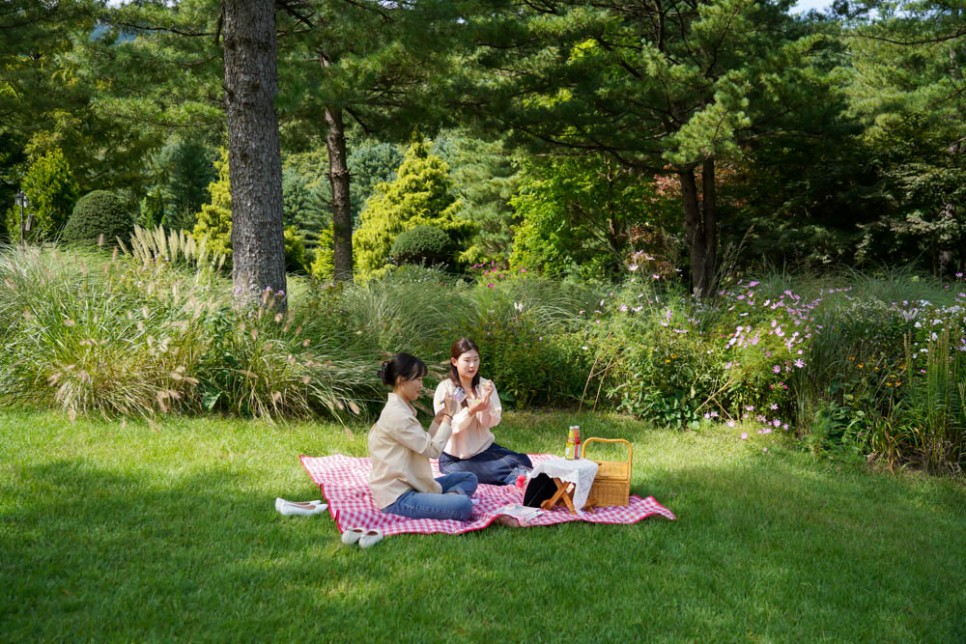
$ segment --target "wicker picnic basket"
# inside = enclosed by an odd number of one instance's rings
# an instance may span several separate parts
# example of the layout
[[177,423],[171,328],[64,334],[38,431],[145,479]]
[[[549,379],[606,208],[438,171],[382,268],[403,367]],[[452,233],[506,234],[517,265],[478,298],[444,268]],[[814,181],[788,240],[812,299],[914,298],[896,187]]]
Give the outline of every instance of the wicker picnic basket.
[[627,506],[629,502],[633,447],[629,441],[622,439],[610,439],[591,437],[586,440],[582,447],[582,457],[592,460],[588,454],[590,445],[594,442],[624,444],[627,449],[627,461],[598,461],[598,470],[591,489],[586,507]]

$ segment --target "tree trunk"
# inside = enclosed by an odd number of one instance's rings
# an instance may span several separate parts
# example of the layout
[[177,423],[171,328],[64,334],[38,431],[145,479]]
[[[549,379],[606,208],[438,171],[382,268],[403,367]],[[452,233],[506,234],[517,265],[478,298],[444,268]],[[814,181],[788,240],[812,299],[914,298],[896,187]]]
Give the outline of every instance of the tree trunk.
[[[284,294],[286,282],[282,213],[283,209],[280,148],[277,115],[274,103],[277,83],[274,0],[222,0],[225,91],[227,113],[230,185],[232,204],[232,275],[236,305],[245,305],[261,303],[267,294]],[[271,301],[284,308],[286,302],[283,297]]]
[[326,139],[329,161],[329,177],[331,186],[332,200],[334,263],[334,282],[351,282],[353,278],[352,233],[352,217],[350,203],[350,178],[347,161],[345,134],[341,110],[326,106],[325,113],[328,130]]
[[703,191],[702,204],[703,210],[704,272],[701,282],[696,282],[700,287],[700,297],[711,297],[714,288],[716,288],[715,279],[717,267],[717,220],[715,174],[715,164],[714,159],[708,159],[703,162],[702,177],[702,185]]
[[714,185],[714,160],[706,160],[703,165],[702,180],[702,199],[698,199],[698,188],[694,168],[688,168],[678,173],[683,195],[685,220],[685,237],[689,249],[692,293],[699,298],[705,298],[711,295],[715,268],[717,239],[716,230],[716,193]]

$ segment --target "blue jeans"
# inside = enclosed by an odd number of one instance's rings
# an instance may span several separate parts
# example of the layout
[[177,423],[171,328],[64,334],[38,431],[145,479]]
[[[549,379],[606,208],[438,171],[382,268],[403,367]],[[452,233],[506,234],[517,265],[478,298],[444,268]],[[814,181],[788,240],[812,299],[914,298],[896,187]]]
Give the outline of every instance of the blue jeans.
[[470,498],[477,488],[477,477],[468,471],[444,475],[435,480],[442,486],[442,494],[424,493],[411,490],[403,494],[392,504],[381,511],[411,518],[448,519],[467,521],[472,517],[473,505]]
[[444,452],[439,457],[439,470],[444,473],[469,472],[476,474],[479,483],[499,485],[514,485],[521,468],[529,470],[533,467],[532,462],[526,454],[516,453],[495,443],[484,451],[468,459],[459,459]]

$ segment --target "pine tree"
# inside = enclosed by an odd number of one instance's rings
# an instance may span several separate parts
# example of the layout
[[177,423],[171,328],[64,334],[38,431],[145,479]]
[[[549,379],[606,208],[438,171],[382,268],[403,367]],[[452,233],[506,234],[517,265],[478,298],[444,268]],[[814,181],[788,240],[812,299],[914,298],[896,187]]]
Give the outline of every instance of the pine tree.
[[232,216],[229,171],[228,156],[227,150],[223,149],[219,160],[214,163],[218,173],[218,179],[209,185],[209,190],[211,197],[210,203],[202,205],[201,210],[197,215],[197,222],[192,232],[193,237],[200,243],[204,241],[210,251],[214,254],[226,255],[226,259],[231,259],[231,234]]
[[462,242],[473,227],[471,223],[457,217],[461,204],[455,195],[447,164],[439,157],[429,153],[429,143],[414,142],[407,151],[394,181],[379,184],[361,215],[361,224],[353,238],[355,265],[359,276],[363,278],[374,277],[386,272],[392,244],[400,233],[420,225],[434,226],[448,233],[457,245]]

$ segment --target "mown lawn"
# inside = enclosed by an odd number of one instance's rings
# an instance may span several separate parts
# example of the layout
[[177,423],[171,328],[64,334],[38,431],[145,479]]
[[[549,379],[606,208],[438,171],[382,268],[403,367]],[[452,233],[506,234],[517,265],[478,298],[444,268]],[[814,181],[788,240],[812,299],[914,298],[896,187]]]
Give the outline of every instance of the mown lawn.
[[0,411],[0,637],[5,641],[43,640],[400,641],[702,640],[966,642],[966,486],[964,482],[872,473],[859,466],[829,464],[793,449],[774,436],[739,440],[740,429],[700,433],[659,432],[615,416],[516,413],[506,415],[499,440],[508,446],[533,452],[562,450],[568,424],[579,422],[584,436],[625,436],[635,443],[634,493],[654,496],[678,515],[676,523],[656,517],[628,527],[574,524],[526,530],[498,526],[461,536],[396,536],[367,551],[343,545],[330,517],[283,517],[274,512],[274,498],[312,499],[318,492],[298,462],[298,454],[365,453],[365,428],[309,423],[279,426],[223,419],[173,419],[154,425],[95,420],[72,423],[57,414]]

